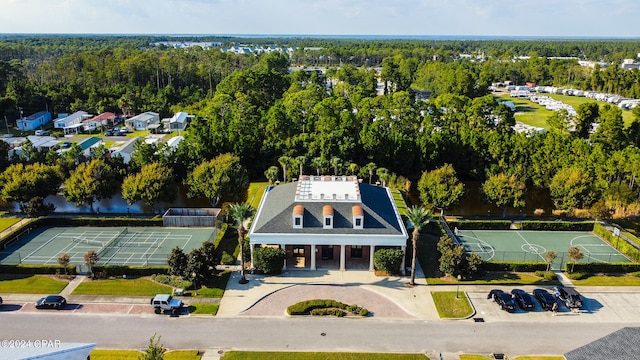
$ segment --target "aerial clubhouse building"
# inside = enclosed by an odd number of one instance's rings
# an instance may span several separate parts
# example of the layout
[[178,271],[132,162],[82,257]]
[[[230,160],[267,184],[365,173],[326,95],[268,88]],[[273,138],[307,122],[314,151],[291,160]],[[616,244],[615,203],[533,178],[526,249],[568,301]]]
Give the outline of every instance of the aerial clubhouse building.
[[[386,248],[397,248],[406,253],[407,232],[388,188],[361,183],[356,176],[314,176],[302,175],[299,181],[267,187],[249,232],[252,258],[254,248],[264,246],[275,246],[286,250],[286,260],[283,268],[298,268],[310,270],[337,267],[341,270],[367,268],[374,271],[374,254],[377,249]],[[403,260],[402,270],[406,269]]]

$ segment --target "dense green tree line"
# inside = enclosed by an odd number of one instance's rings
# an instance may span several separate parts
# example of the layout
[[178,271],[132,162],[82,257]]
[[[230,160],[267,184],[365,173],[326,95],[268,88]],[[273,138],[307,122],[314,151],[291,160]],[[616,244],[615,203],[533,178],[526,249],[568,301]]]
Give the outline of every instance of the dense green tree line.
[[[213,204],[225,195],[199,193],[194,185],[221,178],[205,168],[225,153],[252,177],[261,177],[270,166],[282,166],[284,182],[305,173],[353,174],[391,184],[399,175],[416,180],[426,173],[448,164],[457,179],[488,181],[484,187],[487,198],[502,206],[522,206],[523,185],[549,189],[558,209],[569,210],[603,204],[620,208],[636,202],[640,195],[635,179],[640,169],[640,112],[636,112],[636,120],[628,129],[623,126],[620,108],[610,105],[597,110],[590,104],[580,108],[573,130],[564,119],[550,119],[552,131],[535,135],[513,133],[514,115],[485,90],[490,82],[507,79],[553,85],[582,84],[586,87],[634,92],[635,86],[620,79],[639,75],[637,71],[626,72],[612,67],[598,72],[578,66],[575,60],[551,60],[536,56],[517,62],[492,60],[485,62],[455,61],[445,57],[434,61],[426,49],[409,42],[399,42],[396,48],[374,41],[359,46],[381,51],[380,72],[342,62],[342,66],[329,68],[325,76],[303,71],[290,72],[291,59],[282,53],[242,56],[196,48],[185,50],[156,48],[98,47],[72,54],[66,49],[46,60],[18,59],[0,61],[0,111],[9,116],[19,107],[48,105],[55,111],[84,110],[95,113],[107,110],[130,113],[151,110],[167,115],[179,108],[197,116],[176,151],[141,143],[130,165],[106,163],[126,186],[123,190],[132,201],[143,199],[151,205],[159,199],[139,192],[140,184],[154,180],[140,171],[153,164],[177,182],[188,180],[195,196],[206,196]],[[57,167],[58,177],[51,175],[51,183],[75,173],[93,177],[96,171],[77,167],[84,160],[78,152],[44,153],[26,147],[22,157],[11,162]],[[0,178],[8,198],[24,203],[30,199],[7,187],[15,170]],[[69,193],[71,201],[90,203],[106,194]],[[411,86],[434,91],[430,101],[414,101]],[[499,51],[510,45],[514,53],[535,50],[519,41],[496,46]],[[610,42],[612,50],[626,48],[627,42]],[[340,49],[347,54],[358,42],[348,42]],[[378,79],[384,83],[384,96],[376,93]],[[443,206],[442,196],[433,193],[422,199],[436,199]],[[88,182],[77,175],[73,176],[75,185]],[[599,125],[592,135],[589,131],[592,120]],[[562,187],[572,183],[572,192]],[[125,182],[125,175],[137,177]],[[445,41],[440,47],[453,46]],[[595,41],[593,47],[605,46]]]

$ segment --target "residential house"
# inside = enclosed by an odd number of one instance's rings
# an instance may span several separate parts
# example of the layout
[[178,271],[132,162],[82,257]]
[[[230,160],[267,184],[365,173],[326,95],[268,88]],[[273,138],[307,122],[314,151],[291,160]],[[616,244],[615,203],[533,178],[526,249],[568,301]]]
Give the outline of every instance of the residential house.
[[138,131],[148,130],[148,126],[155,124],[159,124],[160,122],[159,114],[152,112],[147,112],[140,114],[133,117],[125,120],[125,125],[130,129]]
[[79,145],[82,150],[82,152],[85,157],[90,157],[94,154],[92,154],[93,149],[99,146],[104,144],[101,137],[90,137],[78,142],[78,147]]
[[118,146],[111,148],[111,157],[119,156],[123,158],[123,163],[128,164],[131,159],[131,157],[136,148],[139,141],[143,141],[141,137],[135,137],[126,142],[123,143]]
[[83,126],[83,121],[87,119],[91,118],[91,115],[84,111],[78,111],[70,115],[66,114],[59,114],[58,118],[54,122],[54,128],[59,129],[63,129],[65,134],[74,133],[78,133],[79,129]]
[[270,187],[266,189],[249,232],[252,257],[254,248],[260,246],[276,246],[286,250],[285,268],[291,267],[312,270],[320,268],[339,268],[340,270],[362,268],[374,269],[373,259],[375,250],[381,248],[396,248],[406,252],[408,234],[388,188],[361,183],[355,176],[312,176],[302,175],[299,181]]
[[28,131],[35,130],[39,128],[52,121],[52,116],[50,112],[46,111],[41,111],[31,115],[27,117],[16,120],[18,130],[24,131]]
[[178,112],[171,118],[161,120],[164,124],[164,128],[170,131],[184,131],[194,116],[189,114],[185,112]]
[[102,127],[106,127],[114,125],[115,121],[117,117],[114,113],[110,112],[104,112],[94,117],[84,120],[83,123],[84,131],[89,132],[93,132]]

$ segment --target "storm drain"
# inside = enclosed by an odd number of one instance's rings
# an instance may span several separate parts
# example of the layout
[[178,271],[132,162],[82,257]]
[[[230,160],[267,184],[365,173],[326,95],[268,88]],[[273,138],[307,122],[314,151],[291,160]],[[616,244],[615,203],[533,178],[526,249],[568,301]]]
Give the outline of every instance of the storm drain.
[[482,318],[474,318],[473,320],[475,321],[473,322],[480,323],[484,322],[484,319]]

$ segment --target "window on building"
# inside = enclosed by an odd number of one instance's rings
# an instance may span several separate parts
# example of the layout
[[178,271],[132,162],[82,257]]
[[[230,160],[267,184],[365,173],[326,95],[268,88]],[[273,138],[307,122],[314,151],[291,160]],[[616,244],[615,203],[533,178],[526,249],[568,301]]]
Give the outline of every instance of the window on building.
[[304,246],[294,246],[293,249],[293,255],[297,257],[304,257],[305,252],[304,250]]
[[327,226],[331,226],[331,218],[327,217],[326,219],[325,217],[325,225]]
[[355,223],[356,227],[361,227],[362,225],[362,219],[358,218],[356,218],[355,221],[356,221]]
[[301,224],[301,218],[297,217],[294,220],[295,226],[300,226]]

